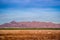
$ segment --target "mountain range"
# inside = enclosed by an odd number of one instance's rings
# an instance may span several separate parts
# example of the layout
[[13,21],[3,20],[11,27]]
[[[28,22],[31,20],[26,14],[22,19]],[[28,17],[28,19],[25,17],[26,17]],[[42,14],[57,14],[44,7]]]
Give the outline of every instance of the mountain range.
[[22,22],[10,21],[12,22],[2,24],[1,23],[0,28],[60,28],[60,24],[56,24],[51,22],[38,22],[34,21],[30,22]]

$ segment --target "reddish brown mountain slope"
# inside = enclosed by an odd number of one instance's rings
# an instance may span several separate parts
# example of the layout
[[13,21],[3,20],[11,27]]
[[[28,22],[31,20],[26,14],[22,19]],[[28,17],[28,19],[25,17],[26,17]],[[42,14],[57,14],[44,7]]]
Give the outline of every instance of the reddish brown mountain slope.
[[8,27],[13,27],[26,28],[60,28],[60,24],[56,24],[49,22],[34,22],[36,21],[32,22],[17,22],[13,21],[9,23],[7,23],[0,25],[0,29],[2,26],[3,28]]

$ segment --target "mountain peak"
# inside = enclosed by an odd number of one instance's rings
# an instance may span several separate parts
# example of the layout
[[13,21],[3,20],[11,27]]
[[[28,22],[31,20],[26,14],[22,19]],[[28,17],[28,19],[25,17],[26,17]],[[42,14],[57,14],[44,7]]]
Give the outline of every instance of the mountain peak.
[[14,24],[18,22],[15,21],[11,21],[10,23]]

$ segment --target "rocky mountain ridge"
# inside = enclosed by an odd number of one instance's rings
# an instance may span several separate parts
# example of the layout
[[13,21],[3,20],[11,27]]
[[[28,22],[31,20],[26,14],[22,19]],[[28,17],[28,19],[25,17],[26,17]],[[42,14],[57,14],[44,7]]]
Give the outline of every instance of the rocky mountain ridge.
[[7,28],[5,27],[11,28],[9,27],[16,28],[60,28],[60,24],[56,24],[51,22],[35,22],[37,21],[29,22],[19,22],[13,21],[9,23],[5,23],[1,25],[0,24],[0,28]]

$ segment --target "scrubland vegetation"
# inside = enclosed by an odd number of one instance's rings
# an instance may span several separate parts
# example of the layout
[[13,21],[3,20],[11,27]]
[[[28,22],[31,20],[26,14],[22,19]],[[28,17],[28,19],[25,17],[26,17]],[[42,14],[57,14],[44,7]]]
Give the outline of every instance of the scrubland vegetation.
[[60,40],[60,30],[0,30],[0,40]]

